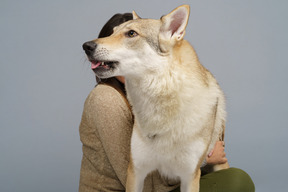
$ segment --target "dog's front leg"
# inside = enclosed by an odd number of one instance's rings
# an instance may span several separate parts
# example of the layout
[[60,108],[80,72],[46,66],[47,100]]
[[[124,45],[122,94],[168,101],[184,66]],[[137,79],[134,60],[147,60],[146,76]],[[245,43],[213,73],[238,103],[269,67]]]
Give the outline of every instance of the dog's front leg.
[[130,158],[130,160],[127,172],[126,188],[126,192],[142,192],[143,190],[145,176],[141,175],[140,173],[136,171],[134,166],[133,163],[132,158]]
[[190,175],[190,176],[183,178],[181,178],[181,183],[180,188],[181,190],[179,191],[184,192],[199,192],[200,188],[200,181],[201,171],[199,167],[195,173]]

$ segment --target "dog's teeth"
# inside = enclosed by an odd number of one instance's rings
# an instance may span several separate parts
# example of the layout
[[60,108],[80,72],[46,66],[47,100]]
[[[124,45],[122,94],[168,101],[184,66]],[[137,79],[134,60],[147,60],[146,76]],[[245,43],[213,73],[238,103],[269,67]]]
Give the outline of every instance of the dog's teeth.
[[103,63],[102,61],[101,66],[104,66],[104,62]]

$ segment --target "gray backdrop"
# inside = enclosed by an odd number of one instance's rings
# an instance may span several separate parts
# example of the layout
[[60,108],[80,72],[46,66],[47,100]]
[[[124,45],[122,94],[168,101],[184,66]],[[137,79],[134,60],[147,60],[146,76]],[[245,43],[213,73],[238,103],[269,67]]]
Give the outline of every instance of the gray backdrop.
[[95,84],[95,79],[81,47],[82,43],[96,37],[103,24],[115,13],[130,12],[134,9],[141,17],[157,18],[169,12],[177,6],[188,3],[191,7],[191,14],[185,38],[190,41],[196,50],[202,63],[215,75],[227,96],[228,119],[226,137],[226,150],[231,166],[243,169],[252,176],[258,192],[287,191],[287,148],[288,109],[286,101],[288,97],[287,85],[288,79],[287,71],[288,31],[287,21],[288,17],[288,1],[284,0],[212,0],[208,1],[195,0],[177,1],[161,0],[143,1],[131,0],[108,0],[104,1],[88,0],[63,0],[59,1],[29,0],[0,0],[0,134],[0,192],[49,192],[53,191],[69,192],[78,190],[79,173],[82,153],[78,129],[84,102],[86,97]]

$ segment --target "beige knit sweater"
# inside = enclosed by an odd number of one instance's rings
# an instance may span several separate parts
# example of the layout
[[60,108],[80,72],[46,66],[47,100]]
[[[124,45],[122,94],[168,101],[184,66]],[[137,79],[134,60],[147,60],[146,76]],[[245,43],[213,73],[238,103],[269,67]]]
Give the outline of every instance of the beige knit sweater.
[[[99,191],[103,192],[108,191],[125,191],[126,175],[129,159],[130,141],[133,125],[133,116],[128,104],[120,87],[120,83],[115,80],[113,86],[106,84],[99,84],[90,93],[85,102],[82,118],[80,125],[80,137],[83,144],[83,155],[80,176],[79,192],[94,192]],[[144,192],[167,192],[172,190],[179,186],[177,183],[165,180],[156,171],[147,176],[145,181]]]

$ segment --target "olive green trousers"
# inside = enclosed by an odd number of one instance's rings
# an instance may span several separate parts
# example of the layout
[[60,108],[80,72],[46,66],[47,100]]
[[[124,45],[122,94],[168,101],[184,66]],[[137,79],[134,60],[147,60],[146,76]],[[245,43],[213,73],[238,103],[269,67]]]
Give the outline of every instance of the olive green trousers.
[[[240,169],[234,168],[230,168],[228,169],[222,170],[214,172],[201,176],[200,181],[200,192],[255,192],[255,187],[253,182],[249,175],[247,173]],[[173,192],[180,192],[180,188],[176,188],[178,189],[173,190]]]

